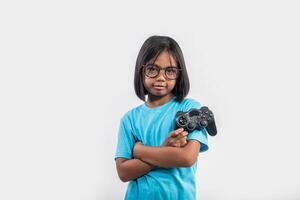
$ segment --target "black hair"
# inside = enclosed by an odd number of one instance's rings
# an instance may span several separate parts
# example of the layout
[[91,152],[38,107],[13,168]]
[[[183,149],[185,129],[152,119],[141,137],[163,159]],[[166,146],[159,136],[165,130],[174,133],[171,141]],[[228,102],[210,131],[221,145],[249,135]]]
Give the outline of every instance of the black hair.
[[166,51],[171,54],[176,61],[178,68],[181,69],[179,77],[176,79],[176,83],[174,88],[172,92],[176,97],[176,101],[180,102],[187,96],[190,87],[189,80],[187,72],[183,55],[180,47],[177,42],[173,39],[167,36],[161,36],[155,35],[148,38],[143,44],[139,52],[137,59],[135,68],[134,83],[135,92],[138,97],[143,101],[145,101],[145,97],[148,93],[144,86],[143,81],[143,73],[142,69],[143,65],[147,64],[151,60],[157,58],[161,52]]

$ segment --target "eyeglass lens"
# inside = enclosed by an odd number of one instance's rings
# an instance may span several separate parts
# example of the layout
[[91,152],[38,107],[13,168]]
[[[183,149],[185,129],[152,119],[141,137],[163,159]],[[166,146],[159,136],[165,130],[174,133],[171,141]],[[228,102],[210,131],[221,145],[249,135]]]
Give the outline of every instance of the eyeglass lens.
[[164,70],[165,72],[165,74],[168,79],[176,79],[178,75],[179,69],[175,67],[171,67],[161,68],[156,65],[153,64],[149,64],[145,66],[145,74],[149,77],[153,78],[158,76],[160,72],[160,70]]

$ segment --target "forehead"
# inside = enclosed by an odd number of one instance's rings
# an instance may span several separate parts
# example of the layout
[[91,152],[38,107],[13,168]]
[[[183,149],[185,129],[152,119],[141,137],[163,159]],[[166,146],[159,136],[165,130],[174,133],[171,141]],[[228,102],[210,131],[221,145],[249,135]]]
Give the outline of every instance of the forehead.
[[162,51],[157,57],[154,63],[162,67],[167,66],[177,66],[176,64],[176,60],[172,54],[166,51]]

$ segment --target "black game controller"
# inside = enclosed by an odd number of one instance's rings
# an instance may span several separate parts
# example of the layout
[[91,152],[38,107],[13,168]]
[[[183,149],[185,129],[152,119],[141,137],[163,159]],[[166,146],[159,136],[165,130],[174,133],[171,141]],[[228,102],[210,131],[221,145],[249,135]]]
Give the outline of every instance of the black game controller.
[[182,128],[186,131],[190,132],[194,130],[195,129],[199,129],[206,128],[207,131],[209,135],[214,136],[218,133],[216,128],[214,116],[211,110],[208,109],[208,107],[204,106],[199,109],[190,109],[190,110],[186,112],[178,111],[176,114],[176,122],[175,129]]

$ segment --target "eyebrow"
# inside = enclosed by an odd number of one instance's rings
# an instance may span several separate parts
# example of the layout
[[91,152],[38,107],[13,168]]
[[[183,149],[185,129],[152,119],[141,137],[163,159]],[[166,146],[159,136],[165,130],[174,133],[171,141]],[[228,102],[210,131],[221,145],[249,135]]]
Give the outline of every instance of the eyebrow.
[[[164,68],[160,66],[160,65],[153,63],[147,63],[146,65],[150,64],[158,66],[160,68]],[[165,68],[170,67],[179,68],[177,66],[169,65],[171,66],[166,66]]]

